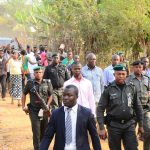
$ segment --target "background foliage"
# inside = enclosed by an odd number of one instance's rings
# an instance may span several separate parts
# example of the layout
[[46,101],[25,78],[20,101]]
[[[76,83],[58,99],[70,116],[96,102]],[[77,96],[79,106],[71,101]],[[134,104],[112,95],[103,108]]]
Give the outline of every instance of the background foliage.
[[[139,52],[143,52],[144,55],[149,55],[150,48],[149,44],[150,38],[150,0],[95,0],[35,0],[31,3],[27,3],[23,0],[8,0],[5,6],[5,8],[11,17],[17,21],[17,24],[21,26],[25,32],[34,37],[35,43],[42,42],[43,41],[49,44],[50,48],[55,51],[59,44],[63,42],[67,45],[67,49],[71,48],[77,52],[75,53],[84,53],[87,51],[92,51],[100,55],[100,61],[106,61],[104,56],[108,57],[108,54],[111,54],[119,50],[125,51],[126,56],[130,59],[137,59],[139,55]],[[31,32],[31,28],[33,28],[37,31]],[[130,57],[132,53],[134,57]]]

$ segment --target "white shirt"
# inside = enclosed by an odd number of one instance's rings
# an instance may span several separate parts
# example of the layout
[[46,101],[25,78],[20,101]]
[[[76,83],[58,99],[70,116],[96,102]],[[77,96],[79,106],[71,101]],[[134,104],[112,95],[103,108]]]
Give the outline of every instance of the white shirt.
[[[31,74],[35,72],[32,70],[39,65],[35,64],[33,65],[28,62],[28,65],[29,71]],[[36,62],[36,59],[33,52],[28,53],[27,55],[30,59],[32,62]]]
[[104,85],[107,85],[105,86],[109,85],[109,83],[113,82],[115,80],[113,66],[111,65],[109,66],[108,67],[104,69]]
[[[77,150],[76,145],[76,128],[77,118],[77,114],[78,104],[74,105],[76,106],[73,106],[70,112],[72,124],[72,141],[69,145],[65,144],[65,146],[64,150]],[[64,106],[65,117],[65,121],[66,121],[67,113],[67,108],[69,107]]]

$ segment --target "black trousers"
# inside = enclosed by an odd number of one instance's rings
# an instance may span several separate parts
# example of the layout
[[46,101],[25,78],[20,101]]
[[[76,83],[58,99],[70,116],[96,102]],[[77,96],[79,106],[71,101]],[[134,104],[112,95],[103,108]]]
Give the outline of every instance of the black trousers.
[[144,143],[143,148],[144,146],[144,150],[150,150],[150,112],[146,112],[144,115],[143,123],[144,131]]
[[138,144],[135,131],[135,126],[134,124],[129,127],[125,129],[120,129],[116,127],[117,128],[113,127],[110,126],[106,128],[108,128],[108,136],[109,146],[110,150],[121,150],[121,143],[122,141],[125,150],[138,150]]
[[6,74],[5,76],[4,74],[0,76],[0,82],[2,89],[2,93],[1,94],[2,98],[5,98],[6,94]]
[[46,128],[48,123],[48,119],[47,118],[43,118],[43,120],[40,120],[39,116],[38,118],[38,113],[33,111],[34,110],[30,110],[29,116],[30,116],[31,123],[33,136],[33,142],[34,150],[39,150],[40,148],[40,143],[42,139]]

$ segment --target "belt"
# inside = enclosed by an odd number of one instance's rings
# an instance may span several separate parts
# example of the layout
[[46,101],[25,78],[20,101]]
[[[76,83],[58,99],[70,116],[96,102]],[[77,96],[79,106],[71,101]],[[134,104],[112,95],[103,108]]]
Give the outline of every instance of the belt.
[[111,119],[111,121],[116,122],[121,124],[125,124],[131,120],[133,118],[128,119],[130,120],[123,120],[115,119]]

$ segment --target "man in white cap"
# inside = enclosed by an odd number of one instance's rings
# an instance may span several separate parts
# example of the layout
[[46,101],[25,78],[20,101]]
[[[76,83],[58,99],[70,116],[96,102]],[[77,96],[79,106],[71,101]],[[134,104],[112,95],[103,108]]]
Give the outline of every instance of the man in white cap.
[[67,53],[63,51],[65,50],[65,44],[60,44],[60,46],[58,50],[60,54],[60,59],[61,61],[67,57]]

